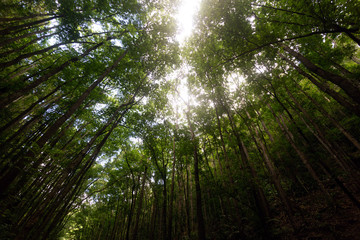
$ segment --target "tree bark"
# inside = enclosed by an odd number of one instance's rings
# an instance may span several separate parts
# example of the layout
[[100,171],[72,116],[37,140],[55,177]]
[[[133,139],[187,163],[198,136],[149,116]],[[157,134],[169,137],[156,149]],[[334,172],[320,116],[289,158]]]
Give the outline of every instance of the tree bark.
[[[102,81],[120,62],[126,55],[128,50],[125,50],[115,61],[112,65],[108,67],[102,75],[89,87],[86,90],[68,110],[65,114],[55,121],[36,142],[38,149],[42,149],[51,137],[55,135],[57,131],[66,120],[73,115],[83,102],[90,94],[92,90],[99,85]],[[37,156],[35,152],[27,152],[21,162],[20,160],[18,166],[13,167],[8,173],[8,174],[1,178],[0,183],[1,189],[4,193],[12,183],[18,176],[28,160],[26,159],[31,159]]]
[[21,46],[17,48],[13,48],[10,50],[5,52],[1,52],[0,55],[0,57],[4,57],[8,56],[13,53],[21,54],[21,50],[22,50],[31,45],[34,43],[38,42],[40,40],[51,37],[52,36],[59,34],[59,32],[55,32],[47,35],[41,36],[32,40]]
[[41,30],[36,31],[21,35],[22,36],[19,36],[7,39],[1,42],[0,43],[0,47],[2,47],[10,43],[12,43],[18,40],[32,36],[36,34],[39,34],[44,32],[49,31],[52,29],[59,27],[57,26],[52,26],[54,27],[46,28],[45,28]]
[[334,125],[335,127],[339,129],[339,130],[360,152],[360,143],[347,131],[340,125],[340,123],[331,116],[317,101],[308,94],[294,81],[294,82],[296,86],[317,108],[323,115],[325,117],[331,121]]
[[173,222],[173,209],[174,195],[175,177],[175,165],[176,161],[175,146],[175,136],[176,132],[174,132],[173,143],[173,157],[172,172],[171,183],[169,208],[168,227],[168,234],[167,239],[172,240]]
[[[257,173],[254,168],[250,162],[250,158],[246,147],[244,143],[241,139],[239,134],[236,130],[236,126],[231,113],[227,106],[224,106],[226,110],[230,123],[232,131],[236,138],[237,143],[240,153],[242,162],[244,166],[244,169],[248,169],[249,172],[252,179],[250,180],[253,194],[255,199],[256,206],[260,214],[261,220],[264,226],[266,233],[269,229],[267,222],[270,218],[270,210],[269,205],[263,190],[256,181],[258,181],[258,177]],[[244,119],[239,112],[238,114],[239,116]],[[271,238],[270,234],[268,237]]]
[[311,75],[307,73],[299,67],[295,65],[292,61],[283,55],[279,54],[280,57],[287,62],[300,74],[308,79],[315,85],[323,92],[329,95],[341,105],[346,108],[350,111],[353,112],[359,116],[360,116],[360,107],[354,105],[345,98],[338,93],[333,90],[329,87],[325,85],[320,83]]
[[227,151],[225,144],[223,135],[222,130],[220,119],[218,111],[218,107],[216,103],[214,103],[215,105],[216,118],[217,122],[217,127],[219,132],[221,145],[224,156],[226,172],[226,174],[229,180],[231,186],[234,186],[234,181],[232,176],[232,172],[230,167],[230,163]]
[[[358,181],[359,177],[359,175],[353,171],[350,166],[348,166],[345,159],[336,152],[336,148],[332,143],[327,140],[324,134],[321,130],[319,126],[315,123],[310,115],[301,105],[295,98],[286,86],[284,86],[288,94],[297,107],[302,112],[305,117],[311,124],[314,128],[315,129],[312,129],[304,118],[299,114],[298,113],[299,116],[302,120],[309,130],[316,137],[323,147],[343,170],[346,173],[350,174],[355,182],[360,186],[360,182]],[[320,162],[322,161],[321,159]]]
[[[285,122],[281,116],[282,115],[277,116],[271,107],[269,103],[267,105],[271,111],[274,116],[275,119],[282,131],[286,138],[298,155],[314,180],[315,180],[318,185],[323,193],[326,195],[329,200],[333,200],[332,199],[330,195],[321,181],[311,165],[310,164],[304,153],[296,146],[296,144],[293,139],[292,135],[286,125]],[[281,119],[281,123],[279,119],[279,117]]]
[[313,63],[307,58],[299,53],[291,49],[291,48],[284,44],[280,44],[283,49],[298,60],[309,70],[324,79],[328,80],[333,83],[340,87],[352,100],[358,104],[357,106],[359,106],[360,102],[360,90],[359,90],[356,85],[355,87],[349,79],[340,76],[324,70]]
[[145,166],[145,167],[142,179],[140,195],[138,201],[137,213],[136,216],[135,221],[135,225],[133,231],[133,240],[137,240],[138,236],[138,229],[140,217],[140,215],[142,212],[142,207],[144,194],[145,188],[145,182],[146,178],[147,166]]
[[16,30],[20,30],[25,29],[29,27],[35,26],[42,23],[47,22],[60,17],[61,16],[53,16],[46,18],[32,22],[28,23],[20,24],[22,25],[12,26],[2,30],[0,30],[0,34],[2,35],[6,35]]
[[4,69],[5,68],[19,63],[20,61],[25,59],[31,57],[48,52],[49,51],[62,45],[69,44],[72,42],[66,42],[64,43],[58,43],[43,49],[28,53],[24,54],[21,55],[12,60],[8,61],[9,62],[0,63],[0,69]]
[[[64,84],[62,84],[57,87],[49,93],[46,95],[40,98],[35,102],[28,107],[27,109],[22,112],[16,117],[8,122],[7,124],[0,128],[0,132],[2,133],[7,131],[9,130],[17,124],[27,115],[40,103],[59,90]],[[54,99],[50,99],[50,101],[52,100],[56,100],[56,98],[52,98]],[[49,101],[46,103],[50,103]]]
[[187,112],[187,119],[189,127],[191,134],[191,140],[193,144],[194,166],[195,189],[196,191],[196,203],[197,223],[198,239],[201,240],[206,240],[205,223],[203,215],[202,204],[202,199],[200,183],[199,174],[199,165],[198,152],[198,148],[192,123],[191,123],[190,119],[189,112]]
[[22,89],[15,92],[5,97],[4,99],[0,100],[0,106],[5,107],[16,100],[22,96],[26,94],[36,87],[40,85],[42,83],[46,81],[51,77],[62,71],[64,69],[71,64],[81,59],[86,56],[91,52],[101,46],[107,41],[112,38],[108,38],[107,40],[97,44],[94,46],[88,49],[82,54],[80,56],[74,57],[57,67],[53,69],[47,73],[31,83],[26,86]]

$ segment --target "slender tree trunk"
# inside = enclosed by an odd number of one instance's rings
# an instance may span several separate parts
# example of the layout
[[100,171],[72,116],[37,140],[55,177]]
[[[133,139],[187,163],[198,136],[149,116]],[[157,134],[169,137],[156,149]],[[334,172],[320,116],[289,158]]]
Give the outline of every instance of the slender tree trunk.
[[345,31],[345,34],[360,46],[360,39],[358,38],[352,33],[348,31]]
[[224,156],[225,162],[226,173],[230,182],[230,185],[233,186],[234,186],[234,181],[232,176],[232,172],[230,167],[230,163],[227,151],[225,144],[223,135],[222,130],[220,119],[217,107],[215,102],[215,107],[217,123],[218,130],[219,132],[221,145]]
[[189,238],[190,240],[191,238],[192,224],[193,214],[192,216],[193,211],[192,204],[192,189],[190,189],[189,177],[190,173],[189,175],[190,170],[188,165],[186,168],[186,186],[184,183],[184,192],[185,200],[186,214],[186,218],[187,234]]
[[43,49],[28,53],[27,53],[20,55],[14,59],[7,62],[1,63],[0,64],[0,69],[5,69],[3,68],[9,67],[16,64],[20,63],[20,61],[37,55],[45,53],[49,51],[62,45],[69,44],[72,42],[66,42],[64,43],[58,43]]
[[221,160],[220,159],[219,150],[218,152],[218,147],[216,146],[214,146],[216,153],[216,158],[218,162],[219,166],[220,173],[220,177],[221,175],[223,180],[223,178],[225,175],[224,176],[224,171]]
[[46,18],[32,22],[28,23],[20,24],[22,25],[12,26],[2,30],[0,30],[0,34],[3,35],[9,34],[14,31],[19,30],[21,30],[26,29],[26,28],[35,26],[45,22],[48,22],[52,20],[61,17],[59,16],[52,16],[48,18]]
[[[19,98],[23,96],[42,83],[46,81],[51,77],[55,75],[65,69],[66,67],[75,62],[78,61],[89,54],[91,52],[101,46],[108,40],[111,38],[108,38],[107,40],[100,43],[88,49],[82,54],[80,56],[74,57],[57,67],[56,67],[47,73],[36,80],[25,86],[24,88],[13,93],[0,100],[0,106],[5,107]],[[114,64],[118,65],[116,60]],[[121,57],[120,61],[123,58]]]
[[[27,66],[25,65],[26,66],[21,66],[9,74],[7,78],[8,82],[13,79],[17,77],[22,75],[32,69],[36,67],[37,65],[33,63],[31,63],[31,64]],[[3,90],[2,88],[1,90]],[[21,69],[22,68],[24,69]],[[21,71],[18,71],[19,70]]]
[[[308,160],[303,152],[297,147],[295,141],[294,143],[293,137],[286,125],[285,122],[281,116],[282,115],[277,116],[269,104],[267,104],[267,105],[273,114],[275,119],[282,130],[285,136],[302,161],[304,165],[307,169],[322,191],[327,197],[330,201],[332,199],[330,195],[323,184],[314,170],[308,161]],[[281,123],[279,119],[279,117],[281,119]]]
[[[126,235],[125,239],[128,240],[130,239],[130,228],[132,221],[133,211],[134,213],[135,202],[136,196],[134,196],[135,186],[135,181],[134,183],[133,181],[133,185],[131,193],[131,203],[130,210],[128,216],[128,220],[127,224]],[[132,180],[134,181],[134,179]]]
[[[5,132],[12,128],[15,124],[16,125],[27,115],[40,103],[59,90],[64,84],[62,84],[46,95],[40,98],[26,109],[22,112],[16,117],[8,122],[7,124],[0,128],[0,133]],[[49,101],[53,100],[56,100],[56,98],[54,98]],[[46,102],[49,103],[51,102]]]
[[99,85],[102,81],[113,69],[117,67],[120,62],[125,56],[127,54],[127,50],[126,50],[118,57],[112,65],[108,67],[102,75],[87,89],[70,108],[67,112],[52,125],[37,142],[38,146],[41,147],[48,141],[51,136],[55,134],[56,130],[74,113],[82,103],[90,94],[93,89]]
[[320,128],[317,123],[315,123],[310,115],[301,105],[295,98],[293,95],[286,86],[284,86],[289,96],[295,104],[300,111],[302,112],[305,117],[313,126],[315,130],[315,131],[310,127],[303,117],[299,114],[298,114],[300,118],[301,118],[308,128],[314,135],[337,163],[345,170],[343,171],[349,172],[350,170],[345,166],[343,161],[338,155],[335,151],[336,147],[327,140],[324,134]]
[[[60,100],[58,97],[55,101],[51,102],[44,107],[40,113],[34,116],[28,121],[25,123],[10,136],[8,138],[4,138],[5,141],[0,145],[1,153],[5,155],[4,159],[10,159],[12,155],[20,150],[23,150],[23,147],[26,146],[32,142],[40,132],[46,129],[46,125],[51,123],[51,120],[47,121],[38,127],[35,132],[30,132],[31,129],[42,120],[43,114],[46,110],[53,106],[56,102]],[[20,155],[11,163],[16,165],[16,162],[20,159]],[[25,139],[19,138],[26,133],[28,134]]]
[[304,56],[297,52],[293,50],[285,44],[281,44],[282,48],[287,52],[298,60],[309,70],[322,78],[330,81],[338,86],[343,89],[348,96],[352,98],[352,100],[358,104],[359,107],[360,101],[360,91],[357,87],[353,85],[351,81],[346,78],[340,76],[329,72],[322,69],[322,68],[318,67],[314,64],[308,59]]
[[191,134],[191,139],[193,143],[194,164],[194,176],[195,180],[196,198],[196,204],[197,222],[197,226],[198,236],[199,240],[206,240],[205,224],[203,215],[202,206],[202,200],[200,183],[199,174],[199,169],[198,148],[194,132],[192,123],[190,121],[190,117],[188,112],[187,115],[187,119],[189,126]]
[[167,239],[172,240],[172,236],[173,220],[173,209],[174,195],[175,177],[175,165],[176,161],[175,146],[175,135],[176,133],[174,131],[173,144],[173,158],[172,171],[171,184],[169,208],[168,227],[168,235]]
[[345,186],[332,172],[326,165],[324,162],[320,161],[320,163],[319,163],[324,169],[327,174],[330,175],[331,179],[332,177],[336,183],[345,194],[355,206],[359,209],[360,209],[360,203],[357,199]]
[[13,53],[20,54],[22,53],[20,52],[29,46],[33,45],[32,44],[37,42],[46,38],[49,38],[55,35],[59,34],[59,32],[55,32],[47,35],[41,36],[32,40],[21,46],[17,48],[13,48],[10,50],[5,52],[1,52],[0,54],[0,58],[1,57],[11,56],[9,55]]
[[141,187],[140,195],[138,201],[138,205],[136,217],[135,221],[135,225],[133,231],[133,240],[137,240],[138,236],[138,229],[140,217],[140,215],[142,212],[143,196],[144,198],[145,184],[146,176],[147,166],[145,166],[145,167],[142,180]]
[[277,95],[277,91],[273,85],[270,80],[267,79],[273,91],[274,92],[270,92],[275,99],[281,106],[286,113],[290,120],[294,125],[296,127],[297,131],[302,138],[304,145],[308,146],[310,142],[303,132],[301,128],[299,127],[294,118],[288,109],[283,103],[280,99],[278,93]]
[[30,37],[34,35],[39,34],[44,32],[49,31],[58,27],[59,26],[55,26],[48,28],[44,28],[44,29],[32,32],[15,37],[7,39],[1,42],[0,43],[0,47],[2,47],[10,43],[12,43],[18,40],[25,38]]
[[360,143],[347,131],[340,125],[340,123],[331,116],[317,101],[308,94],[295,82],[296,87],[312,102],[323,115],[325,117],[331,121],[334,125],[356,148],[360,151]]
[[[53,123],[36,143],[38,148],[42,149],[43,147],[48,141],[51,137],[55,135],[57,131],[66,120],[73,115],[83,102],[90,94],[93,89],[99,85],[102,81],[120,62],[126,55],[128,50],[126,50],[118,57],[112,65],[108,67],[102,75],[89,87],[87,89],[78,99],[68,110],[63,116],[58,119]],[[25,160],[19,162],[18,166],[12,168],[8,173],[8,174],[1,178],[0,182],[0,186],[2,186],[2,192],[5,192],[12,183],[17,177],[26,164]],[[37,155],[33,152],[29,152],[26,154],[26,158],[33,158]],[[33,169],[36,169],[39,164],[37,166],[33,166]]]
[[[235,135],[241,158],[243,164],[245,169],[248,169],[252,179],[250,180],[252,187],[252,192],[254,196],[257,208],[260,212],[261,220],[265,229],[267,233],[269,231],[267,222],[270,217],[270,212],[269,205],[263,190],[256,181],[258,181],[258,177],[256,172],[249,160],[250,158],[246,147],[244,143],[241,139],[239,134],[236,130],[236,126],[231,113],[227,106],[224,106],[226,110],[230,123],[231,128],[234,135]],[[242,118],[243,118],[240,113],[237,114]],[[271,238],[270,234],[268,237]]]
[[[355,182],[358,183],[355,185],[359,186],[360,182],[358,181],[359,177],[359,176],[351,167],[347,165],[346,160],[341,157],[336,151],[336,147],[328,141],[318,125],[313,121],[311,116],[309,114],[301,105],[295,98],[291,93],[285,85],[286,90],[290,97],[303,114],[308,121],[312,124],[315,130],[312,129],[304,118],[299,114],[298,113],[299,116],[307,127],[313,134],[318,140],[324,148],[341,168],[345,171],[343,172],[350,174]],[[322,161],[321,159],[320,162]]]
[[50,13],[48,14],[34,14],[26,16],[20,17],[10,17],[0,18],[0,22],[8,22],[17,21],[21,21],[34,18],[49,16],[55,16],[55,14]]
[[280,177],[278,172],[271,160],[269,154],[265,145],[262,139],[259,134],[258,129],[257,131],[256,127],[249,127],[253,129],[254,130],[250,132],[255,132],[255,135],[257,139],[257,141],[256,141],[260,146],[259,152],[263,155],[263,158],[268,170],[269,170],[270,176],[273,182],[281,200],[283,203],[288,213],[290,219],[292,222],[293,210],[292,206],[283,188],[282,187]]
[[[167,203],[167,186],[166,179],[167,181],[166,172],[163,179],[164,183],[163,190],[162,214],[162,220],[161,224],[162,228],[162,239],[166,240],[167,238]],[[166,171],[165,169],[164,171]]]
[[329,95],[341,105],[346,108],[350,111],[353,112],[359,116],[360,116],[360,107],[354,105],[345,98],[338,93],[333,90],[328,86],[325,84],[319,83],[317,79],[316,79],[311,75],[307,73],[299,67],[295,65],[292,61],[283,55],[279,54],[280,57],[291,65],[298,72],[303,76],[307,78],[323,92]]

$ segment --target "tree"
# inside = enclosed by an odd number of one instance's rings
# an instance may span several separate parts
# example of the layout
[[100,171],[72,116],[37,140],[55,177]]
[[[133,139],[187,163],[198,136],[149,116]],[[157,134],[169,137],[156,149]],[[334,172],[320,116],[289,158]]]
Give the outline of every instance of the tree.
[[[355,239],[359,222],[354,220],[360,204],[358,199],[359,183],[360,120],[359,1],[256,1],[204,0],[196,19],[196,29],[181,50],[175,39],[176,26],[174,17],[178,1],[121,1],[113,0],[69,1],[8,1],[0,4],[0,79],[0,155],[2,160],[0,164],[0,236],[5,239],[161,239],[300,239],[318,237],[326,239]],[[181,91],[187,88],[189,97]]]

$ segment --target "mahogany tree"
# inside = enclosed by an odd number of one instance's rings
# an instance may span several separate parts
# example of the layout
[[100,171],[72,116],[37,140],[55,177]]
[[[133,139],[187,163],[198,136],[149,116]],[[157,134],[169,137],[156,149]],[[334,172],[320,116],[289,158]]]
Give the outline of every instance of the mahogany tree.
[[[356,238],[359,227],[356,215],[360,207],[359,197],[360,105],[359,1],[230,1],[204,0],[196,18],[196,28],[180,52],[174,36],[176,26],[173,17],[177,1],[80,1],[60,0],[55,3],[51,1],[7,1],[1,4],[0,74],[1,140],[0,186],[1,236],[6,239],[148,239],[296,239],[319,237],[326,239]],[[187,87],[188,97],[183,91]]]

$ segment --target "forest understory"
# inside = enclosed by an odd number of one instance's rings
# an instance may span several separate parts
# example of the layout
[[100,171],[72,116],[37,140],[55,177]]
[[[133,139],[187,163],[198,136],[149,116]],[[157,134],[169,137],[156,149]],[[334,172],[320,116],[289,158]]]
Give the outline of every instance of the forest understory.
[[9,240],[275,240],[279,239],[330,240],[360,240],[360,1],[356,0],[188,0],[1,0],[0,5],[0,240]]
[[[333,192],[333,197],[336,203],[330,204],[326,204],[326,199],[324,204],[322,192],[314,192],[303,197],[299,197],[295,201],[299,207],[298,212],[294,219],[294,228],[288,223],[286,215],[275,215],[276,221],[272,227],[275,231],[275,239],[311,239],[316,240],[325,239],[334,240],[341,239],[348,240],[355,239],[360,239],[359,233],[360,223],[360,212],[352,203],[341,191],[334,189]],[[281,209],[281,203],[277,203],[280,205],[275,206],[275,209]],[[314,199],[319,199],[318,201],[314,201]],[[357,194],[357,198],[359,198],[359,194]]]

